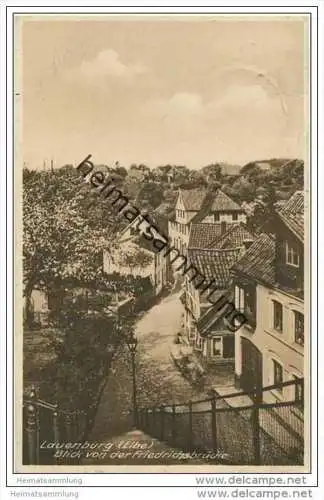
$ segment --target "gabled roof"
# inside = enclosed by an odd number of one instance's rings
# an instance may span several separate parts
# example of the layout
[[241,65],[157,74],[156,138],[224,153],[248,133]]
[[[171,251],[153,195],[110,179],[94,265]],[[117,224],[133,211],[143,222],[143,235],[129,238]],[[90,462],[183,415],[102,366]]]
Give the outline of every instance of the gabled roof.
[[206,190],[196,188],[198,189],[183,190],[179,190],[179,193],[181,196],[186,210],[191,211],[196,211],[198,212],[201,208],[206,196]]
[[191,222],[200,222],[209,212],[228,211],[243,212],[243,209],[221,190],[217,189],[214,191],[208,191],[204,189],[192,189],[188,190],[178,190],[181,196],[186,210],[199,212]]
[[236,249],[224,250],[214,250],[210,249],[208,250],[196,249],[188,250],[188,257],[191,264],[204,276],[206,280],[212,281],[220,290],[228,287],[230,283],[230,269],[239,258],[241,254],[241,248]]
[[221,236],[217,237],[210,243],[209,248],[225,249],[241,247],[243,246],[245,241],[253,241],[255,238],[244,223],[240,223],[236,224],[231,223],[229,229]]
[[289,199],[285,204],[283,209],[281,210],[284,212],[289,215],[289,214],[294,215],[298,213],[304,213],[304,192],[302,191],[296,191]]
[[220,212],[224,211],[237,212],[244,212],[244,210],[227,195],[222,191],[219,188],[214,191],[208,191],[205,198],[200,211],[195,215],[191,221],[193,223],[199,223],[207,216],[212,212]]
[[241,207],[236,203],[227,195],[222,191],[218,189],[215,194],[214,199],[211,205],[211,211],[215,212],[220,211],[237,211],[241,212],[243,211]]
[[238,272],[255,280],[271,285],[275,285],[275,240],[267,234],[261,233],[259,236],[245,253],[242,258],[235,263],[232,268],[232,272]]
[[284,206],[277,211],[279,217],[285,224],[295,235],[300,241],[304,241],[304,191],[296,191],[287,202]]
[[221,233],[221,225],[213,223],[199,223],[195,224],[191,224],[190,231],[188,249],[206,249],[210,247],[211,242],[220,237]]

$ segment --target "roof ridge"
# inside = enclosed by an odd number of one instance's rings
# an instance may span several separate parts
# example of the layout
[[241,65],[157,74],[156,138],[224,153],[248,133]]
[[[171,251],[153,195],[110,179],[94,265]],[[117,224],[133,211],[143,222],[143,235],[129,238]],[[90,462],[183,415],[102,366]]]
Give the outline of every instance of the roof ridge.
[[239,250],[241,250],[242,247],[240,245],[239,247],[225,248],[189,248],[188,251],[189,252],[193,250],[198,250],[202,252],[213,253],[227,253]]

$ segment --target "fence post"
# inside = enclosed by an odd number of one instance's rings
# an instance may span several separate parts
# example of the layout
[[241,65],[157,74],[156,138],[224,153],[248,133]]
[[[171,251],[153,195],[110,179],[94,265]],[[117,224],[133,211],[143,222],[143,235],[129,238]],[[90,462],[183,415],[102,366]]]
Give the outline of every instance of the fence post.
[[193,447],[193,428],[192,409],[192,401],[190,400],[188,404],[188,410],[189,410],[188,414],[189,420],[189,434],[188,439],[189,451],[192,451]]
[[172,441],[173,447],[176,443],[176,408],[174,403],[172,406]]
[[66,437],[67,441],[71,441],[72,435],[72,414],[71,416],[68,412],[65,417],[66,433]]
[[164,408],[162,405],[160,408],[160,419],[161,423],[160,440],[163,441],[164,439],[164,418],[165,416],[164,412]]
[[152,431],[154,436],[156,433],[155,424],[156,426],[156,410],[154,406],[152,409]]
[[79,440],[80,430],[80,411],[78,410],[76,410],[75,415],[75,438],[77,442]]
[[211,415],[212,435],[212,443],[213,451],[217,453],[217,435],[216,416],[216,396],[214,390],[213,393],[211,400]]
[[[60,442],[60,426],[59,417],[58,406],[56,403],[56,409],[53,413],[53,424],[54,438],[54,442]],[[54,463],[57,465],[61,464],[60,463],[60,459],[57,457],[55,457],[56,452],[54,455]]]
[[148,408],[145,408],[145,427],[148,432],[149,426],[149,419]]
[[27,406],[27,423],[26,427],[28,443],[28,459],[30,465],[39,465],[39,434],[37,413],[36,402],[36,393],[34,387],[33,387],[30,394],[31,403]]
[[302,379],[300,383],[301,385],[301,403],[303,409],[304,407],[304,379]]
[[253,398],[252,417],[251,415],[252,422],[253,444],[254,458],[253,465],[261,465],[261,461],[260,438],[260,433],[259,412],[260,406],[262,399],[262,392],[258,386],[253,394]]

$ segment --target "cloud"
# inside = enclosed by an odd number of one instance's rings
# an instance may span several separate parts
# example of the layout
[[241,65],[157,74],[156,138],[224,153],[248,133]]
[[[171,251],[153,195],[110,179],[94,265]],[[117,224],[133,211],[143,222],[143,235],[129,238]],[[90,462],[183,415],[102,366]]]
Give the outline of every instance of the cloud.
[[165,118],[170,117],[174,118],[188,116],[188,115],[195,116],[199,115],[203,110],[203,104],[201,96],[198,94],[183,92],[173,94],[170,98],[159,98],[148,101],[145,106],[147,112],[154,115],[158,115]]
[[222,96],[217,99],[210,102],[207,106],[211,112],[222,111],[236,112],[247,111],[259,113],[267,112],[271,110],[281,113],[286,111],[285,110],[282,105],[281,99],[279,95],[271,95],[261,84],[244,85],[234,84],[228,87]]
[[69,72],[69,78],[74,80],[79,79],[86,83],[101,84],[108,80],[112,80],[127,82],[131,82],[138,76],[148,73],[148,69],[145,65],[138,63],[134,63],[126,64],[122,62],[118,53],[114,50],[109,48],[102,51],[97,54],[94,59],[87,61],[83,61],[79,67],[74,69]]
[[[289,149],[293,149],[293,145],[288,146],[287,141],[291,134],[288,119],[282,107],[280,96],[261,79],[252,83],[234,82],[222,88],[216,87],[208,100],[198,93],[182,92],[172,94],[168,97],[151,99],[145,103],[141,110],[144,115],[143,123],[147,125],[146,141],[156,145],[163,143],[166,156],[170,151],[178,161],[190,164],[194,162],[202,164],[215,158],[231,161],[241,161],[256,156],[279,155]],[[290,103],[287,98],[288,108],[290,113]]]
[[151,123],[162,125],[166,134],[171,134],[176,133],[180,141],[180,136],[191,136],[202,117],[204,112],[204,104],[202,98],[199,94],[186,92],[180,92],[172,95],[168,98],[153,98],[147,101],[142,109],[144,113],[145,117],[149,119]]
[[147,101],[144,107],[144,113],[151,118],[163,122],[169,130],[173,129],[188,134],[202,132],[202,128],[216,127],[223,122],[240,124],[244,123],[245,127],[254,126],[257,121],[263,122],[268,117],[280,119],[284,117],[280,96],[272,92],[261,84],[238,84],[228,85],[222,93],[208,101],[204,101],[200,94],[185,92],[176,93],[167,98],[157,98]]

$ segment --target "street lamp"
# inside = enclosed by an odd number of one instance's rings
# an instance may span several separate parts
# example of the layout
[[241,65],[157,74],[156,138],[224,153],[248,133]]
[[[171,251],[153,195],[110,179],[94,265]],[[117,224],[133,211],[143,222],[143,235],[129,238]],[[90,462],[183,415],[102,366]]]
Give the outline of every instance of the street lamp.
[[136,381],[135,360],[135,356],[138,342],[133,332],[132,332],[126,341],[129,350],[131,354],[132,366],[133,391],[133,423],[135,429],[137,426],[137,411],[136,390]]

